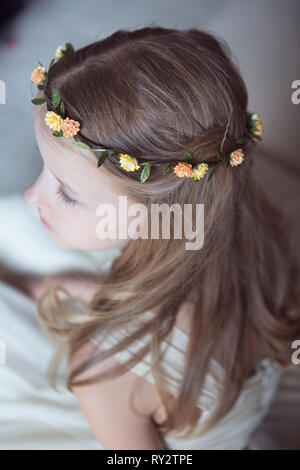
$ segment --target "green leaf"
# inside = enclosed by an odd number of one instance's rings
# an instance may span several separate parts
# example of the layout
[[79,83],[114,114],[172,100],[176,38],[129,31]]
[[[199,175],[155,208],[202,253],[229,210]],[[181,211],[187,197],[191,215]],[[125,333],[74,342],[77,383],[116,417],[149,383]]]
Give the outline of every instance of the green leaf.
[[208,180],[209,181],[210,181],[215,172],[218,165],[217,165],[213,167],[209,175]]
[[66,53],[69,53],[74,51],[74,48],[71,43],[66,43]]
[[116,158],[117,157],[118,158],[120,154],[121,153],[117,151],[113,151],[110,155],[111,157]]
[[236,139],[236,143],[238,143],[242,144],[247,143],[248,139],[247,137],[240,137]]
[[164,168],[163,173],[163,175],[167,174],[173,171],[174,170],[174,166],[175,165],[172,164],[168,165],[168,166]]
[[40,84],[37,85],[39,90],[44,90],[45,86],[46,80],[42,80],[40,83]]
[[218,151],[216,152],[218,156],[222,159],[226,159],[226,155],[221,153]]
[[142,171],[140,179],[142,183],[146,181],[149,177],[151,171],[151,167],[150,163],[147,163],[144,167]]
[[118,161],[116,164],[118,167],[122,169],[121,163]]
[[258,140],[261,141],[262,141],[262,138],[259,136],[255,134],[253,134],[253,137]]
[[51,61],[49,66],[48,69],[49,70],[52,66],[55,61],[55,59],[54,57]]
[[88,145],[82,142],[72,142],[73,144],[74,145],[81,148],[92,150]]
[[208,181],[210,181],[210,180],[214,174],[218,166],[219,166],[224,163],[224,160],[222,160],[222,161],[218,163],[212,167],[211,168],[210,175],[209,173]]
[[148,162],[139,163],[140,166],[147,165],[149,163],[154,163],[158,161],[146,161]]
[[56,109],[59,104],[61,100],[61,96],[59,91],[57,88],[53,93],[52,99],[52,103],[53,109]]
[[64,103],[65,102],[61,101],[60,108],[60,113],[64,118],[65,108]]
[[36,99],[32,99],[31,102],[36,105],[38,105],[42,104],[47,101],[45,98],[34,98]]
[[103,164],[108,154],[107,150],[106,152],[105,150],[100,157],[99,157],[97,165],[99,167]]
[[187,162],[192,162],[192,157],[191,153],[187,151],[186,153],[185,151],[185,158]]
[[63,135],[63,130],[58,130],[60,131],[56,131],[52,134],[56,137],[62,137]]

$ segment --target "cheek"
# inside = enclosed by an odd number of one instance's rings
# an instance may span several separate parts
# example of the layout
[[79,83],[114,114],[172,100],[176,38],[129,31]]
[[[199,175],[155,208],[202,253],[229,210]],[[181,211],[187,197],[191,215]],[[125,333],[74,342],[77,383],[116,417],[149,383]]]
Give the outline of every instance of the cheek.
[[[71,208],[67,207],[63,210],[56,212],[59,217],[57,221],[56,233],[53,235],[56,242],[64,246],[72,249],[100,251],[117,247],[126,243],[127,243],[126,224],[126,214],[124,214],[119,221],[119,212],[116,209],[116,239],[112,238],[102,239],[97,236],[97,225],[103,218],[96,214],[96,208],[88,210],[79,206]],[[123,227],[123,232],[125,235],[126,239],[119,239],[119,226]]]
[[95,216],[91,215],[81,208],[70,205],[70,207],[62,202],[59,203],[57,214],[57,230],[66,240],[82,242],[89,242],[96,238],[96,225],[97,221]]
[[61,217],[58,224],[56,232],[53,235],[55,240],[60,244],[68,248],[80,250],[100,250],[105,249],[110,246],[103,245],[103,241],[99,240],[96,233],[96,227],[97,221],[95,217],[88,216],[79,211],[69,211],[65,217]]

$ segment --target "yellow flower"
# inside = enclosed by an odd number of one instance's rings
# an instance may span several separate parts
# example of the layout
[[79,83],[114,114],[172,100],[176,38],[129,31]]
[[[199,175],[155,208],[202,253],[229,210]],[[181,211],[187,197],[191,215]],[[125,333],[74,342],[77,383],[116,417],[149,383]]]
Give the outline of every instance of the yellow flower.
[[119,158],[119,160],[121,167],[127,171],[134,171],[139,169],[140,167],[136,158],[134,157],[132,157],[127,154],[121,154]]
[[[258,114],[253,114],[251,117],[252,126],[253,128],[253,132],[256,136],[261,137],[262,137],[263,131],[262,119],[260,115]],[[255,136],[251,136],[254,141],[256,141],[258,140]]]
[[236,166],[241,164],[244,160],[244,153],[241,148],[236,150],[230,153],[230,165],[232,166]]
[[184,162],[179,162],[174,168],[174,170],[173,170],[178,177],[192,177],[192,166],[190,163]]
[[196,164],[193,168],[192,172],[194,179],[195,180],[199,180],[205,175],[208,170],[208,165],[205,163],[199,163],[201,164]]
[[52,111],[48,111],[45,116],[45,118],[44,120],[50,129],[52,129],[55,131],[59,131],[61,128],[62,123],[63,125],[63,119],[59,115]]
[[256,123],[261,125],[262,123],[262,119],[260,115],[258,114],[252,114],[251,119],[258,122]]
[[56,48],[55,55],[56,60],[58,60],[62,58],[64,54],[64,53],[62,52],[66,50],[66,44],[61,44],[63,45],[60,45]]
[[44,81],[46,77],[45,74],[45,69],[43,66],[39,66],[35,68],[31,75],[31,80],[35,83],[39,85],[39,83],[40,85],[43,79]]

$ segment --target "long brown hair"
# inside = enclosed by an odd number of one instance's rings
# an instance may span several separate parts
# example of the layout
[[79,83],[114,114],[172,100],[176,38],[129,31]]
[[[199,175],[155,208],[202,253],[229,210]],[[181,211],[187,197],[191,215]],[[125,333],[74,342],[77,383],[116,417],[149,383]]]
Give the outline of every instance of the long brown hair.
[[[253,364],[249,343],[249,331],[254,331],[269,356],[287,368],[293,367],[291,360],[291,343],[300,337],[299,276],[285,232],[285,217],[272,205],[256,183],[251,170],[252,158],[256,158],[259,149],[249,144],[244,163],[236,168],[221,166],[209,182],[205,177],[199,183],[171,174],[163,176],[161,168],[152,167],[151,175],[145,183],[139,182],[139,172],[126,173],[115,165],[115,160],[108,157],[101,168],[109,177],[118,182],[133,199],[146,205],[150,214],[150,204],[191,204],[205,204],[204,247],[196,251],[185,249],[186,239],[133,239],[115,260],[101,287],[88,304],[78,299],[59,299],[59,287],[49,288],[38,304],[39,317],[48,330],[63,338],[54,361],[53,379],[61,358],[66,354],[70,357],[96,332],[104,337],[114,331],[125,329],[139,320],[139,327],[111,350],[101,352],[68,375],[67,387],[94,382],[122,374],[126,369],[123,364],[112,372],[83,381],[76,381],[77,376],[97,362],[128,348],[130,344],[150,333],[152,340],[128,362],[129,369],[151,351],[155,380],[168,415],[162,427],[163,434],[172,435],[189,428],[181,437],[187,439],[201,434],[212,426],[232,408]],[[209,33],[195,29],[177,30],[158,27],[147,27],[135,31],[119,30],[106,38],[83,47],[57,61],[50,70],[45,94],[51,100],[54,89],[58,88],[65,104],[66,115],[81,122],[80,140],[95,148],[115,148],[143,160],[182,161],[186,150],[190,150],[194,163],[215,161],[230,116],[232,116],[223,148],[224,152],[232,151],[232,140],[244,135],[248,99],[246,86],[225,42]],[[191,292],[194,312],[184,371],[176,399],[171,405],[165,394],[167,387],[161,367],[160,343],[171,334],[179,307]],[[217,350],[221,352],[225,371],[224,390],[215,413],[199,431],[194,410],[212,358]],[[151,310],[154,315],[149,322],[144,314]]]

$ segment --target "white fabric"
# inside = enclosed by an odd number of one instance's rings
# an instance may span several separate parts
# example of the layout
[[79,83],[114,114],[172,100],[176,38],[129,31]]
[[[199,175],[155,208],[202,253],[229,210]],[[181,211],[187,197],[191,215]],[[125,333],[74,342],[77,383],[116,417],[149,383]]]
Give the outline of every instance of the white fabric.
[[0,282],[0,306],[1,316],[0,337],[6,346],[5,351],[6,361],[0,365],[1,386],[0,391],[0,449],[45,449],[50,450],[61,449],[70,450],[103,449],[90,430],[74,395],[66,389],[62,389],[62,381],[66,367],[66,363],[61,367],[59,393],[52,389],[46,381],[46,368],[55,351],[54,347],[42,334],[37,321],[36,303],[5,283]]
[[[99,449],[103,448],[93,435],[77,403],[75,396],[60,386],[59,393],[49,387],[46,377],[47,366],[55,351],[55,347],[43,336],[39,327],[35,302],[0,280],[0,339],[6,344],[6,362],[2,365],[0,355],[0,449],[43,449],[47,450],[62,449]],[[64,249],[52,242],[50,234],[40,222],[36,210],[27,204],[22,194],[0,198],[0,261],[20,271],[48,273],[63,271],[70,269],[87,269],[93,271],[106,271],[119,250],[108,250],[104,252],[83,252]],[[231,416],[228,423],[216,428],[200,442],[187,444],[187,449],[198,448],[224,448],[224,431],[228,437],[226,447],[242,448],[250,431],[267,411],[277,380],[277,374],[273,374],[272,365],[265,362],[267,373],[258,373],[259,384],[253,383],[242,396],[240,403]],[[296,370],[294,375],[285,374],[289,380],[284,391],[280,396],[279,404],[268,421],[267,433],[263,428],[254,434],[260,441],[251,440],[251,448],[296,448],[295,443],[299,434],[299,421],[295,418],[300,407],[299,376]],[[171,377],[177,376],[177,372],[181,367],[181,348],[185,346],[186,340],[185,335],[179,329],[175,334],[172,349],[168,360],[172,364]],[[208,388],[204,390],[201,404],[213,404],[218,387],[213,387],[213,377],[208,377]],[[143,363],[132,369],[139,375],[143,375],[146,369]],[[183,444],[168,441],[170,449],[184,449]],[[219,378],[220,371],[216,363],[212,367],[212,372]],[[66,370],[66,366],[63,362],[60,372],[61,384]],[[260,393],[266,388],[270,393]],[[121,360],[126,356],[126,350],[122,356]],[[270,388],[266,385],[269,379]],[[258,410],[259,402],[262,409]]]
[[85,251],[68,249],[64,248],[52,241],[49,231],[42,224],[37,209],[26,202],[22,193],[18,193],[0,198],[0,212],[1,216],[0,235],[0,260],[9,266],[23,272],[29,271],[33,273],[48,273],[50,274],[73,269],[77,269],[87,270],[93,272],[106,272],[109,268],[115,256],[119,254],[119,248],[114,248],[103,251]]
[[[66,361],[62,362],[59,374],[59,393],[52,389],[48,384],[46,374],[47,367],[56,350],[54,345],[44,337],[38,324],[36,302],[0,280],[0,375],[1,379],[0,396],[0,449],[35,449],[54,450],[58,449],[73,450],[104,449],[92,433],[74,395],[62,386],[67,370]],[[45,273],[53,273],[73,269],[81,269],[93,272],[105,272],[110,266],[119,249],[111,249],[104,252],[87,252],[64,249],[53,242],[46,228],[41,224],[37,210],[27,204],[22,193],[0,198],[1,225],[0,230],[0,261],[10,267],[22,272]]]
[[[244,388],[232,410],[215,426],[202,436],[187,441],[164,436],[169,449],[230,449],[236,450],[241,449],[247,445],[251,448],[259,448],[250,437],[253,432],[264,418],[274,398],[283,370],[279,364],[265,357],[260,363],[256,374],[246,381]],[[163,343],[163,358],[162,365],[167,377],[168,387],[170,393],[176,394],[183,373],[184,363],[184,356],[188,343],[188,335],[175,326],[171,334],[171,338],[167,338]],[[196,406],[203,410],[199,423],[204,422],[212,412],[218,402],[222,389],[222,381],[224,377],[224,371],[221,364],[212,358],[210,368]],[[102,349],[110,349],[129,334],[123,331],[118,331],[103,338],[95,334],[90,337],[92,341]],[[130,369],[155,385],[155,381],[151,369],[151,356],[149,352],[143,359]],[[120,362],[125,362],[150,341],[150,336],[148,335],[142,339],[136,341],[126,350],[118,352],[113,357]],[[147,316],[151,317],[151,312],[147,312]],[[133,331],[133,327],[126,331]]]

